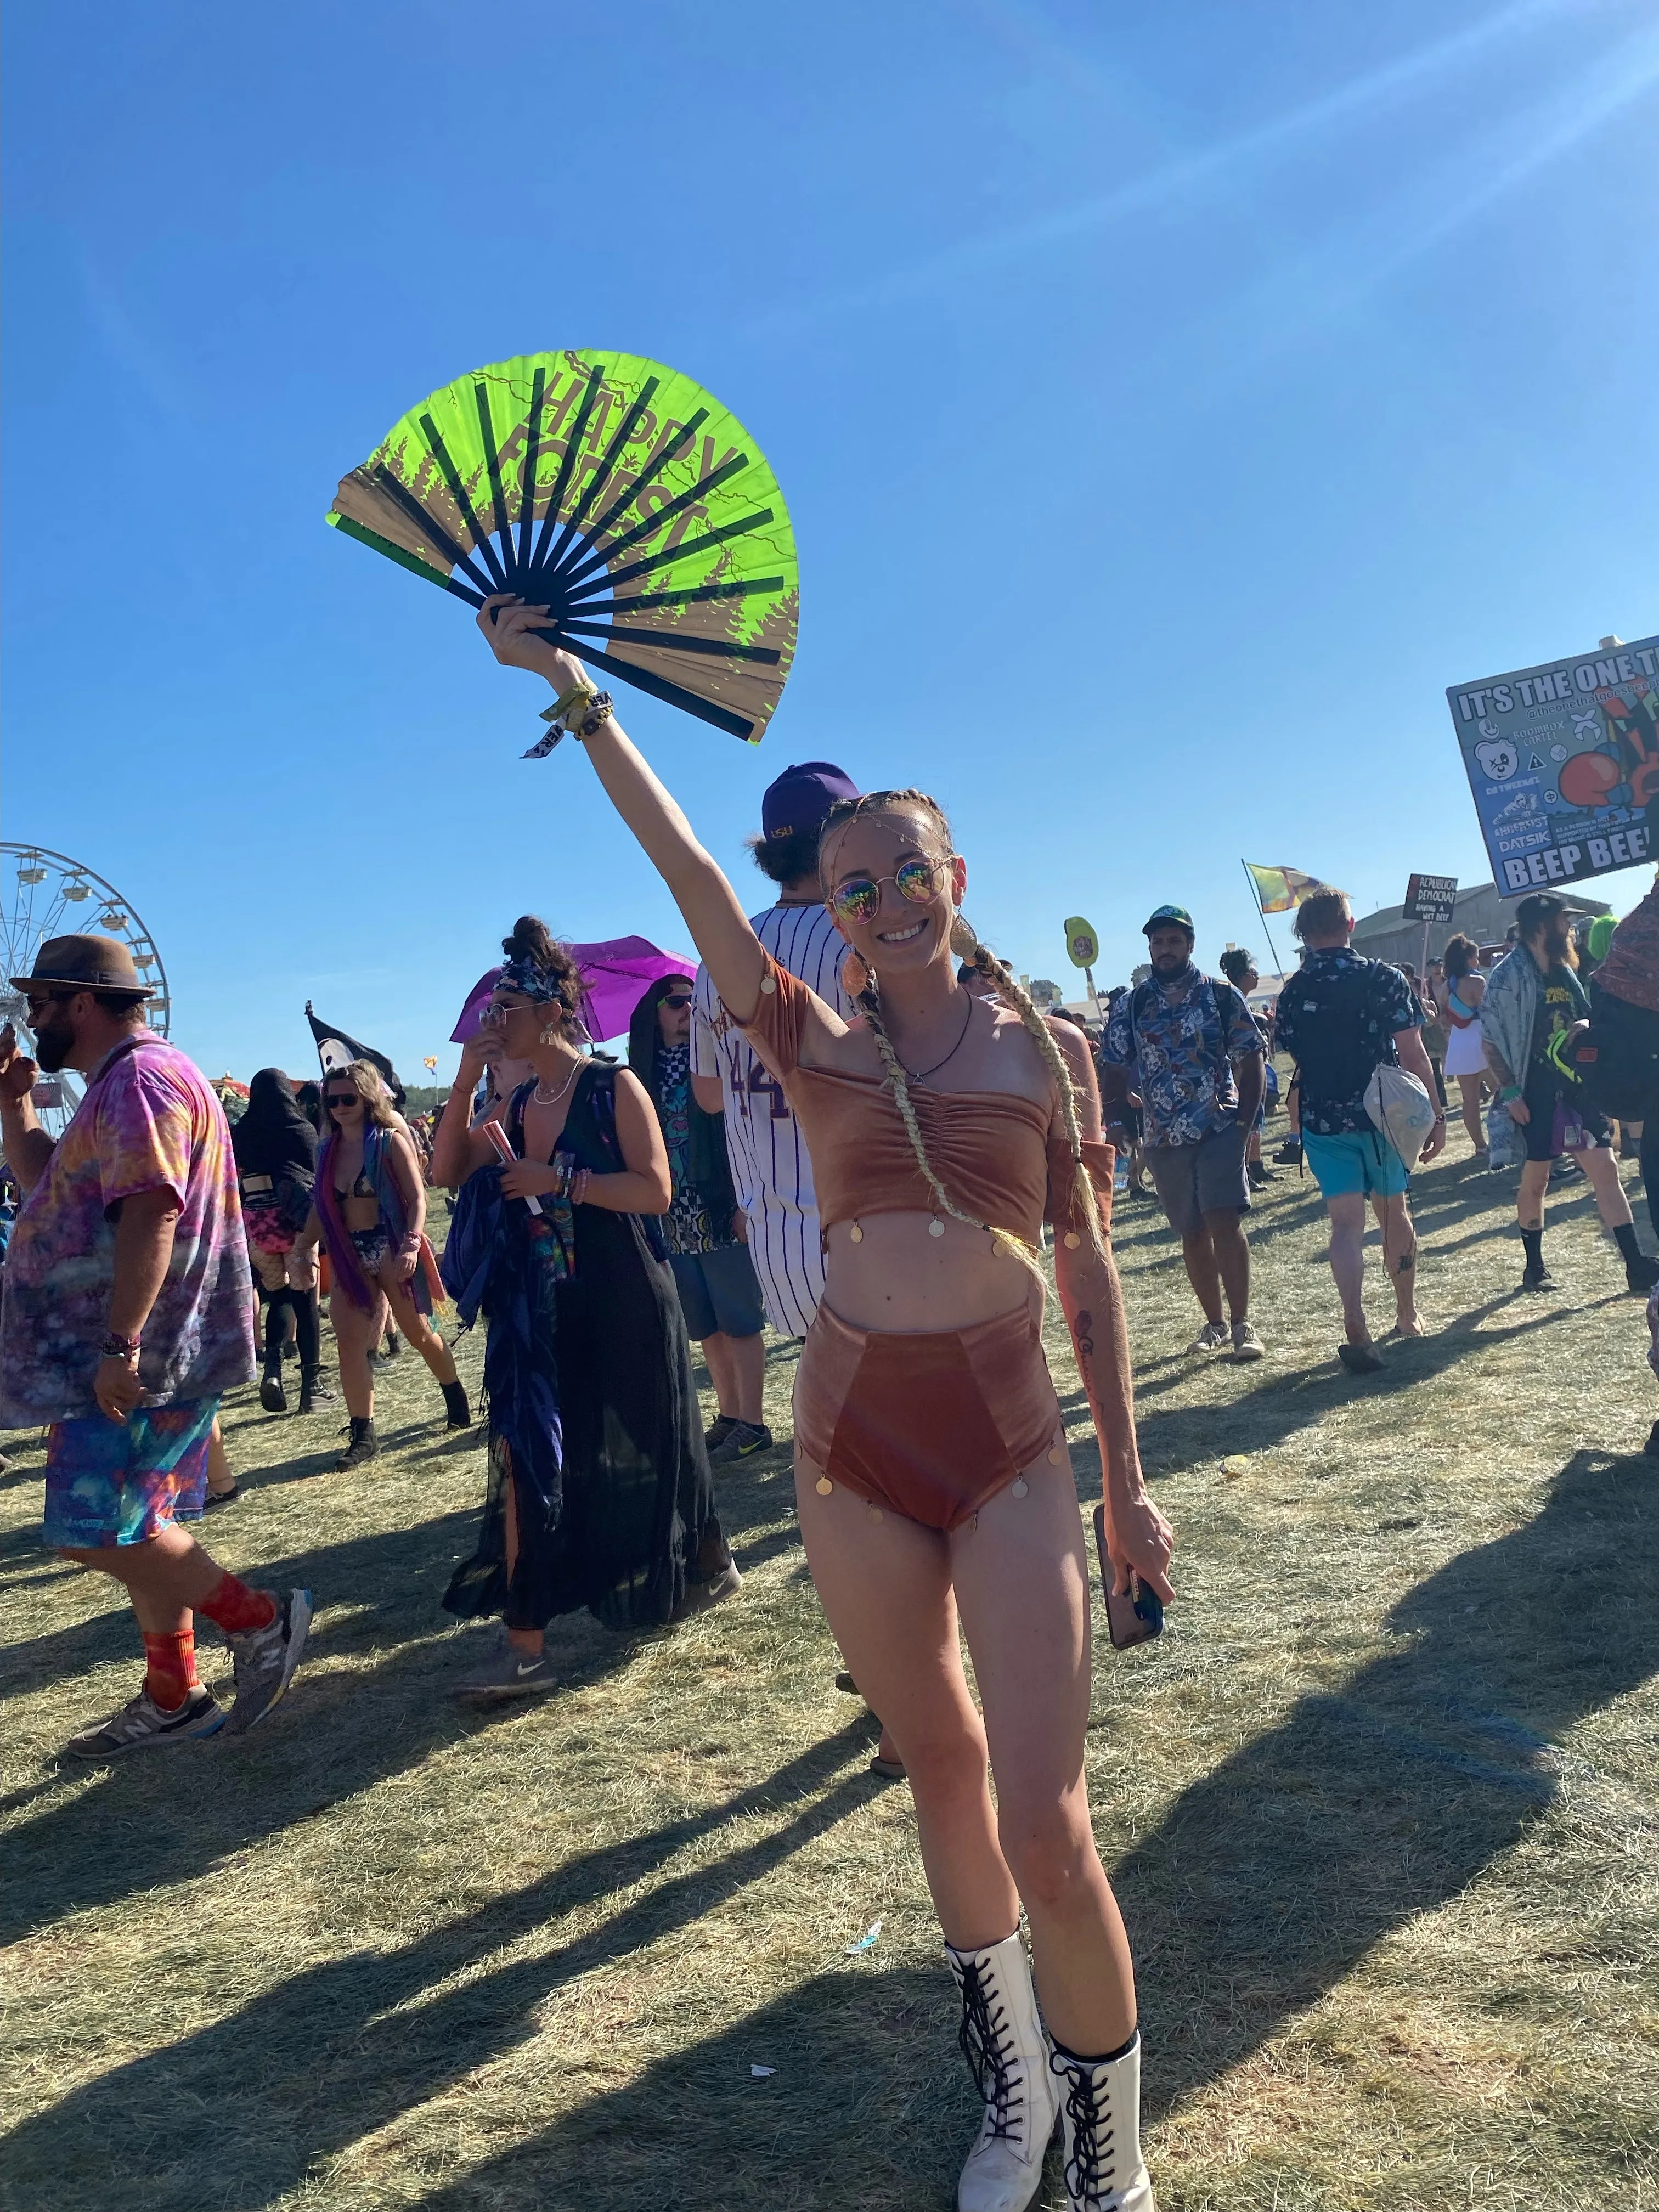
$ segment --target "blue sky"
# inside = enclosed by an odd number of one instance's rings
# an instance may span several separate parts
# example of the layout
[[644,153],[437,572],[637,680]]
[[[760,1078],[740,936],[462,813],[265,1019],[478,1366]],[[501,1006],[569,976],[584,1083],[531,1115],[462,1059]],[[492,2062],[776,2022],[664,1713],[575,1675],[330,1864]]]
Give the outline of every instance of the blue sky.
[[[541,696],[489,662],[467,614],[323,526],[335,484],[416,399],[471,367],[526,350],[588,343],[652,355],[702,380],[750,428],[790,501],[803,570],[801,645],[783,704],[758,752],[632,695],[623,716],[716,852],[765,901],[741,848],[767,781],[793,758],[835,757],[865,783],[921,783],[951,808],[981,930],[1025,971],[1062,976],[1061,920],[1081,911],[1103,934],[1103,982],[1127,973],[1150,906],[1173,897],[1194,910],[1208,964],[1230,938],[1263,948],[1239,857],[1318,872],[1369,907],[1400,899],[1411,868],[1488,879],[1443,687],[1654,629],[1659,9],[1635,0],[1130,4],[638,4],[626,11],[369,1],[268,9],[59,3],[10,14],[6,45],[5,836],[68,851],[120,887],[155,933],[174,989],[175,1036],[211,1071],[309,1063],[305,999],[420,1074],[503,931],[526,908],[573,937],[685,934],[578,757],[521,763]],[[1621,909],[1645,888],[1645,871],[1600,886]]]

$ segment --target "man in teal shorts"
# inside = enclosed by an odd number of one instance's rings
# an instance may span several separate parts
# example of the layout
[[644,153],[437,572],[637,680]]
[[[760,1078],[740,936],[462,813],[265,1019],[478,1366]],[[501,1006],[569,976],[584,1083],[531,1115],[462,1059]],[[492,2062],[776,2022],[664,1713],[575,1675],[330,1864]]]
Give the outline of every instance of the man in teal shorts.
[[[1346,1340],[1337,1348],[1342,1363],[1355,1373],[1376,1372],[1382,1367],[1364,1316],[1363,1240],[1368,1198],[1382,1230],[1385,1263],[1396,1300],[1395,1334],[1413,1338],[1424,1333],[1415,1308],[1415,1237],[1407,1202],[1408,1164],[1370,1120],[1363,1099],[1378,1065],[1399,1066],[1422,1082],[1431,1101],[1437,1094],[1421,1034],[1422,1011],[1401,970],[1354,954],[1349,943],[1354,921],[1345,894],[1324,890],[1302,902],[1293,927],[1306,948],[1303,968],[1287,981],[1278,1000],[1276,1043],[1295,1059],[1304,1155],[1325,1198],[1331,1223],[1329,1257],[1343,1307]],[[1445,1115],[1440,1111],[1420,1158],[1426,1164],[1446,1143]]]

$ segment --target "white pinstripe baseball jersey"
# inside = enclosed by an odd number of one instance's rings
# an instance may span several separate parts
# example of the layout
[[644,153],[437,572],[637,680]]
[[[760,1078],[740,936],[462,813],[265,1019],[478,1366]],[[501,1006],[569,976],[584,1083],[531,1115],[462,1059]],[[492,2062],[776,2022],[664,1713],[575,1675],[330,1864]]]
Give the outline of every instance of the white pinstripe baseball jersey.
[[[726,1013],[704,966],[696,980],[690,1065],[694,1073],[720,1078],[724,1092],[728,1153],[738,1196],[748,1219],[749,1245],[772,1325],[782,1334],[802,1337],[811,1322],[824,1286],[824,1267],[811,1162],[801,1132],[781,1089]],[[750,919],[757,936],[779,963],[846,1017],[854,1010],[839,979],[848,947],[826,909],[816,902],[809,905],[777,904]]]

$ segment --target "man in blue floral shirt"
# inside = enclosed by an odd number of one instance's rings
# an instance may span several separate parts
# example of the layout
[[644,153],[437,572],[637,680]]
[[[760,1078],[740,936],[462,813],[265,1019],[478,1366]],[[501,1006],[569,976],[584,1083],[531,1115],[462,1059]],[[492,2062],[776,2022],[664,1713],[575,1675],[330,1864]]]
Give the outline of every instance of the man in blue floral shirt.
[[[1179,906],[1163,905],[1144,924],[1152,975],[1118,1001],[1107,1024],[1100,1054],[1103,1069],[1137,1066],[1139,1090],[1130,1097],[1145,1109],[1145,1158],[1171,1225],[1181,1238],[1188,1279],[1204,1311],[1206,1323],[1188,1350],[1212,1353],[1231,1347],[1236,1360],[1258,1359],[1265,1348],[1248,1317],[1251,1264],[1242,1219],[1250,1203],[1245,1163],[1247,1139],[1264,1094],[1264,1043],[1243,997],[1231,984],[1203,976],[1192,960],[1194,931],[1190,915]],[[1223,1318],[1224,1291],[1231,1328]]]
[[[1414,1300],[1416,1240],[1407,1200],[1409,1167],[1367,1114],[1364,1097],[1378,1065],[1399,1066],[1419,1079],[1431,1101],[1437,1097],[1433,1073],[1422,1038],[1423,1008],[1400,969],[1355,954],[1349,942],[1354,922],[1346,895],[1328,889],[1312,895],[1298,907],[1294,929],[1306,948],[1301,969],[1285,981],[1277,1006],[1276,1042],[1297,1061],[1296,1105],[1304,1155],[1325,1198],[1331,1223],[1329,1259],[1344,1309],[1346,1339],[1338,1355],[1352,1373],[1371,1373],[1382,1368],[1363,1311],[1363,1241],[1368,1197],[1382,1230],[1385,1263],[1396,1299],[1395,1334],[1411,1338],[1423,1334]],[[1447,1125],[1441,1111],[1421,1155],[1425,1164],[1443,1148]]]

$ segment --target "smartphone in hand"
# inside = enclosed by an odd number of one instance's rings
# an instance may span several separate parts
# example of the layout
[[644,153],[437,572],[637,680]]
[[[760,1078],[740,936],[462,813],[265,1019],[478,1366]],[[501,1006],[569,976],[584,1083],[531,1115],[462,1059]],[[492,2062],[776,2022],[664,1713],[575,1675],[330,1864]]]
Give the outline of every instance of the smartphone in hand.
[[1156,1592],[1133,1572],[1127,1591],[1115,1593],[1115,1575],[1107,1544],[1104,1503],[1096,1505],[1093,1519],[1110,1640],[1115,1649],[1124,1650],[1158,1636],[1164,1626],[1163,1605]]

